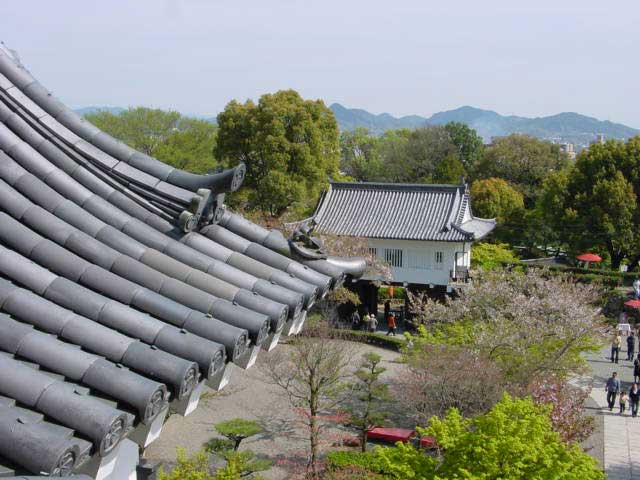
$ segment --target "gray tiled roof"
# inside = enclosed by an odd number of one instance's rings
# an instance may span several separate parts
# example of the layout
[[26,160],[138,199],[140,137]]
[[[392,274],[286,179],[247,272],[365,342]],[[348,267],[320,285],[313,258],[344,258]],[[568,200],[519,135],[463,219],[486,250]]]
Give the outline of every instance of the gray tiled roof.
[[321,198],[313,218],[319,231],[340,235],[360,237],[412,240],[457,241],[477,240],[488,234],[495,226],[495,220],[483,219],[473,217],[470,209],[469,194],[465,185],[445,185],[332,182]]
[[[205,177],[178,170],[118,142],[70,110],[44,88],[4,46],[0,44],[0,476],[68,473],[87,467],[86,459],[106,454],[128,435],[141,443],[139,432],[165,412],[168,403],[183,413],[204,380],[215,389],[221,382],[228,361],[247,369],[259,348],[273,349],[281,333],[296,333],[306,317],[306,310],[345,274],[334,268],[303,265],[269,243],[255,241],[265,230],[243,219],[226,227],[209,224],[221,218],[223,195],[239,188],[244,166]],[[244,231],[232,231],[239,221]]]

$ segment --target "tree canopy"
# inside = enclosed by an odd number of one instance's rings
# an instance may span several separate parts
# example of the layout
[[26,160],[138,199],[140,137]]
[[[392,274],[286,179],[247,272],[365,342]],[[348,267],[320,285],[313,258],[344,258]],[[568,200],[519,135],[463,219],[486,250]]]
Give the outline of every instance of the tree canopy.
[[553,174],[545,182],[538,206],[544,221],[554,226],[562,240],[572,253],[588,249],[607,251],[613,268],[617,269],[626,257],[632,267],[637,267],[640,256],[640,211],[638,206],[640,187],[640,136],[626,141],[609,141],[604,144],[595,144],[579,154],[575,166]]
[[330,455],[330,463],[335,467],[342,467],[353,464],[389,479],[410,479],[423,480],[456,479],[480,480],[499,479],[521,480],[538,479],[579,480],[604,480],[605,476],[594,458],[582,451],[578,444],[564,442],[558,433],[553,430],[549,417],[550,406],[537,404],[529,398],[517,399],[506,394],[488,413],[465,419],[456,409],[451,409],[444,418],[432,417],[427,428],[417,428],[420,435],[433,437],[439,448],[434,455],[428,455],[410,444],[397,443],[395,447],[377,448],[374,452],[348,455]]
[[229,167],[243,161],[247,167],[247,175],[243,187],[246,193],[247,207],[253,209],[261,209],[273,215],[279,215],[294,204],[309,209],[315,202],[320,191],[328,179],[338,174],[340,152],[338,127],[332,112],[321,100],[305,100],[294,90],[284,90],[276,93],[263,95],[257,104],[250,100],[242,104],[234,100],[230,102],[218,116],[219,130],[216,151],[217,156]]
[[559,146],[533,137],[517,134],[507,136],[496,139],[490,147],[486,149],[483,158],[477,164],[475,173],[478,178],[489,178],[496,177],[501,178],[511,183],[523,194],[526,208],[533,208],[540,193],[540,189],[543,181],[551,172],[559,170],[567,166],[569,159],[561,150]]
[[217,127],[205,121],[183,116],[179,112],[141,107],[126,109],[118,115],[107,111],[99,111],[85,115],[86,119],[110,135],[122,141],[131,147],[175,167],[195,173],[203,174],[215,168],[217,164],[214,155]]

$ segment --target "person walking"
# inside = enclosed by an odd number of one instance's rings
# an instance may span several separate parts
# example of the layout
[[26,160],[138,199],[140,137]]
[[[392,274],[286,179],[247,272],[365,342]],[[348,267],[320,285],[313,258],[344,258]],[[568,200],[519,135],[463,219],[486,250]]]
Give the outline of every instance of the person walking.
[[635,346],[635,337],[633,332],[632,330],[626,340],[627,344],[627,360],[630,361],[634,360]]
[[388,318],[388,329],[387,336],[391,334],[391,335],[396,336],[396,321],[395,316],[391,312]]
[[371,333],[375,333],[377,329],[378,323],[377,317],[373,314],[371,314],[369,324],[369,328]]
[[634,382],[631,387],[628,393],[630,406],[632,417],[636,417],[638,412],[638,408],[640,401],[640,388],[638,383]]
[[352,313],[351,317],[352,329],[355,330],[359,330],[360,328],[360,322],[361,324],[360,316],[357,310],[356,310]]
[[626,406],[629,399],[628,395],[626,392],[622,391],[619,398],[619,406],[620,410],[619,413],[622,414],[626,411]]
[[369,330],[370,315],[368,313],[364,313],[361,319],[361,326],[362,324],[361,330],[368,332]]
[[633,370],[634,378],[634,382],[638,383],[639,381],[640,383],[640,353],[638,353],[636,358],[633,363],[634,367],[634,372]]
[[611,349],[611,362],[614,363],[618,363],[619,357],[619,352],[622,341],[622,339],[619,333],[620,332],[616,332],[612,340]]
[[606,383],[605,390],[607,393],[607,401],[610,411],[612,411],[615,405],[616,397],[620,390],[621,384],[620,386],[620,381],[617,377],[617,372],[613,372],[611,378],[610,376]]

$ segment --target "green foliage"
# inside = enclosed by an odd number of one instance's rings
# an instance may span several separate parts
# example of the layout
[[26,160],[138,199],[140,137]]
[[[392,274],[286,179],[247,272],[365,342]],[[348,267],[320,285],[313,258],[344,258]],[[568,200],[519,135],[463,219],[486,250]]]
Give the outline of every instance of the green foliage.
[[255,421],[237,418],[215,424],[216,431],[235,443],[233,450],[237,451],[242,441],[247,438],[258,434],[262,432],[262,427]]
[[205,121],[181,116],[178,112],[140,107],[126,109],[118,115],[107,111],[100,111],[86,115],[86,119],[113,137],[122,141],[131,147],[175,167],[196,173],[206,173],[217,165],[213,153],[216,140],[217,127]]
[[525,135],[513,134],[495,140],[491,146],[485,150],[484,157],[477,163],[475,171],[477,178],[501,178],[511,183],[523,194],[525,206],[532,209],[539,195],[543,181],[551,172],[559,170],[567,165],[569,161],[568,157],[561,151],[559,146]]
[[565,244],[572,255],[587,250],[607,250],[613,268],[617,269],[626,257],[631,267],[637,267],[640,255],[640,212],[638,205],[640,190],[640,137],[635,137],[626,142],[614,141],[593,145],[579,154],[574,168],[554,175],[544,185],[544,191],[538,206],[542,216],[557,229],[561,241]]
[[382,177],[382,163],[379,148],[380,140],[372,135],[366,128],[359,127],[354,130],[343,131],[340,136],[341,161],[340,164],[341,171],[356,181],[370,181]]
[[[348,341],[364,343],[384,348],[395,351],[399,351],[406,346],[406,342],[398,337],[387,336],[378,334],[371,332],[352,330],[328,329],[322,329],[318,331],[308,327],[303,330],[302,335],[311,336],[319,336],[321,334],[326,338],[336,338]],[[312,318],[306,321],[309,322]]]
[[409,444],[398,443],[395,447],[378,448],[372,453],[353,455],[334,455],[331,459],[331,465],[343,467],[349,463],[367,467],[371,471],[383,474],[385,478],[427,480],[450,479],[485,480],[496,479],[523,480],[535,479],[574,480],[604,480],[605,476],[595,459],[583,452],[576,443],[563,443],[558,433],[554,432],[549,418],[550,406],[535,404],[530,398],[515,399],[505,394],[491,411],[473,418],[464,418],[452,408],[442,420],[434,416],[426,429],[418,428],[419,434],[433,436],[440,449],[434,457]]
[[503,268],[504,265],[513,264],[518,262],[518,258],[507,244],[477,243],[472,247],[471,265],[475,268],[480,268],[484,271],[488,271]]
[[433,436],[444,452],[435,473],[442,478],[493,478],[526,479],[536,478],[571,479],[605,479],[594,458],[581,451],[579,445],[563,443],[557,433],[552,430],[548,406],[535,404],[531,399],[514,399],[505,394],[502,399],[490,412],[470,420],[462,418],[456,410],[451,410],[444,419],[433,418],[422,434]]
[[506,181],[500,178],[488,178],[490,179],[476,180],[471,187],[471,195],[474,214],[480,217],[487,218],[496,218],[499,225],[514,219],[516,216],[521,215],[524,209],[524,200],[522,194],[514,188]]
[[242,104],[232,100],[218,116],[219,133],[216,150],[217,156],[230,166],[243,162],[247,165],[247,174],[243,186],[247,191],[247,208],[260,209],[277,216],[293,204],[300,203],[310,205],[315,202],[317,196],[329,177],[337,175],[338,171],[340,150],[337,125],[333,114],[321,100],[313,101],[303,99],[292,89],[262,96],[257,105],[250,100]]
[[381,381],[380,376],[386,369],[380,366],[382,360],[380,356],[374,353],[366,353],[362,357],[358,368],[354,374],[355,380],[351,385],[351,389],[354,395],[352,399],[357,403],[348,406],[351,424],[359,431],[362,451],[366,451],[367,431],[371,426],[382,425],[387,416],[383,404],[390,399],[387,384]]
[[465,176],[466,172],[462,163],[457,154],[449,154],[439,162],[435,168],[433,176],[434,183],[453,184],[459,184]]
[[394,296],[390,297],[389,293],[390,291],[390,287],[387,286],[378,288],[378,298],[381,300],[386,300],[391,298],[395,299],[404,299],[405,293],[405,287],[393,286],[393,295]]
[[[482,158],[484,154],[484,147],[482,137],[479,136],[475,130],[470,128],[467,124],[456,122],[449,122],[444,127],[449,135],[450,141],[458,148],[458,156],[461,161],[463,169],[468,173],[473,173],[475,166]],[[458,179],[454,180],[457,184]]]
[[[196,453],[192,458],[188,458],[185,450],[179,447],[177,450],[177,466],[167,475],[161,467],[158,473],[158,480],[212,480],[215,478],[209,474],[208,461],[208,456],[203,452]],[[235,477],[230,477],[229,480],[235,480]]]
[[336,451],[328,453],[327,458],[327,462],[329,469],[336,469],[354,466],[365,467],[369,467],[373,460],[373,453],[369,452]]

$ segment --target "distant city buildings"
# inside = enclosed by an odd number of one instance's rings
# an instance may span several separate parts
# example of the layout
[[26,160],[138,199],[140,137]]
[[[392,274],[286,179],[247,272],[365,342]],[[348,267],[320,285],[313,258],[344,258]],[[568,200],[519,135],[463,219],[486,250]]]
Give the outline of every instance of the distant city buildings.
[[574,144],[572,143],[561,143],[560,146],[561,151],[565,153],[571,160],[575,160],[577,152],[575,151]]

